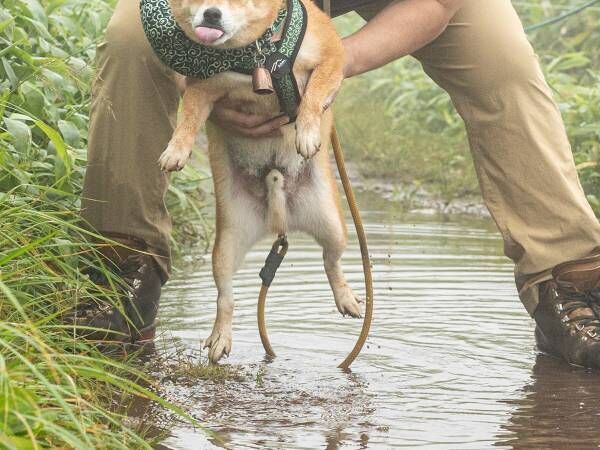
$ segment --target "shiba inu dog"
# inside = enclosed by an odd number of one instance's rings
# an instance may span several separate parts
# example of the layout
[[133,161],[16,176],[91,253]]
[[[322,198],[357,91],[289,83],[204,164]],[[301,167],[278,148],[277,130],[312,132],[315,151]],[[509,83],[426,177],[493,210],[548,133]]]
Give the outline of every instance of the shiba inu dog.
[[[339,312],[354,317],[361,316],[360,302],[346,282],[340,262],[347,240],[347,231],[340,204],[340,197],[330,165],[327,149],[332,127],[332,114],[328,108],[341,84],[343,77],[344,55],[341,41],[328,17],[309,0],[303,0],[307,15],[306,32],[293,65],[293,73],[302,97],[295,122],[282,126],[280,134],[268,137],[248,138],[230,133],[208,122],[209,155],[216,198],[216,237],[212,259],[214,280],[218,291],[217,314],[211,334],[205,342],[211,362],[215,362],[230,352],[232,344],[232,318],[234,305],[232,279],[249,249],[260,239],[271,233],[279,235],[294,231],[309,232],[323,248],[324,266]],[[274,23],[280,10],[286,6],[285,0],[170,0],[171,9],[178,24],[189,38],[205,46],[219,49],[236,48],[251,45]],[[166,171],[180,170],[188,159],[197,133],[207,120],[215,103],[223,100],[236,104],[239,109],[247,113],[274,116],[280,112],[277,95],[259,95],[254,92],[251,76],[227,70],[205,80],[187,78],[183,99],[181,120],[167,148],[159,159],[159,166]]]

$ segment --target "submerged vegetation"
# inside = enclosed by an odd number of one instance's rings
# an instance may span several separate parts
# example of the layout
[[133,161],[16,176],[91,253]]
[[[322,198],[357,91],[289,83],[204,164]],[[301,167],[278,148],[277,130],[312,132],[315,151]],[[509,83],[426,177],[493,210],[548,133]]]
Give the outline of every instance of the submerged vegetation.
[[246,380],[248,375],[241,366],[224,364],[215,365],[210,363],[207,354],[200,349],[196,350],[189,349],[178,346],[174,341],[175,348],[165,352],[164,356],[159,354],[152,363],[150,369],[158,370],[158,375],[164,379],[168,379],[184,385],[194,385],[199,382],[206,381],[218,383],[223,383],[227,381],[235,381],[240,382]]
[[[435,85],[424,73],[419,63],[411,58],[404,58],[381,69],[347,81],[336,101],[337,120],[343,143],[349,158],[361,161],[360,168],[366,176],[388,177],[401,184],[412,187],[422,186],[432,194],[446,201],[479,192],[462,121],[456,113],[447,94]],[[600,214],[600,37],[600,3],[562,22],[531,31],[529,35],[564,118],[581,180],[589,200],[596,212]],[[526,26],[541,23],[586,2],[582,0],[532,1],[512,1]],[[338,19],[338,26],[343,35],[348,34],[363,22],[359,17],[350,15]]]

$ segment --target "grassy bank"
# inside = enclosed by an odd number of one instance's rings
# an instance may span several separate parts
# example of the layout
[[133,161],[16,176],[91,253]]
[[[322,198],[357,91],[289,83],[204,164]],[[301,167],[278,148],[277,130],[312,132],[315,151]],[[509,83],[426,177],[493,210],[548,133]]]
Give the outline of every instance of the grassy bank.
[[[366,176],[388,177],[403,185],[422,186],[435,196],[447,201],[479,193],[462,122],[455,112],[448,96],[423,74],[419,63],[410,58],[404,58],[381,69],[346,82],[336,102],[336,112],[344,146],[350,158],[360,162],[360,168]],[[564,118],[583,186],[593,207],[600,214],[600,186],[598,166],[600,147],[600,46],[600,29],[597,25],[600,19],[600,7],[594,7],[559,24],[543,28],[530,34],[530,38],[539,56],[548,81],[551,86]],[[562,0],[553,2],[513,1],[525,25],[536,24],[581,4],[582,0]],[[338,26],[344,36],[362,24],[361,18],[348,16],[338,19]]]
[[[77,214],[86,158],[89,94],[95,49],[111,13],[114,1],[70,0],[5,0],[0,7],[0,415],[0,448],[95,448],[119,449],[150,448],[151,442],[145,430],[122,419],[133,396],[163,402],[144,388],[152,382],[134,369],[135,355],[117,360],[107,357],[88,345],[73,338],[73,331],[61,324],[60,315],[76,303],[90,300],[115,301],[119,280],[102,267],[92,235],[83,229]],[[197,188],[204,175],[188,167],[177,179],[169,194],[168,203],[178,224],[176,242],[197,239],[203,230],[200,219],[202,195]],[[99,267],[112,282],[112,287],[102,288],[92,283],[80,268],[89,266]]]
[[[86,344],[72,337],[72,330],[61,324],[60,315],[77,301],[98,300],[111,301],[115,299],[114,290],[100,288],[82,275],[78,267],[90,264],[97,266],[99,261],[94,247],[89,244],[89,235],[79,227],[77,215],[58,203],[17,190],[0,197],[0,336],[0,412],[3,418],[0,428],[0,448],[22,449],[51,447],[128,449],[148,447],[139,430],[130,429],[123,425],[121,414],[126,412],[124,407],[134,394],[143,398],[155,397],[141,385],[151,383],[141,373],[137,373],[125,359],[120,362],[106,357]],[[113,277],[113,284],[120,282]]]

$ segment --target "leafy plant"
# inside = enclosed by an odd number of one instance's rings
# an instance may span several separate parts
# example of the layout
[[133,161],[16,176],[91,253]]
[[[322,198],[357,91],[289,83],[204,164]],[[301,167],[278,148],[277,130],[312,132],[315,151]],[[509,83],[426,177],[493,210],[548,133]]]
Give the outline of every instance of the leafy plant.
[[108,448],[113,449],[150,448],[150,444],[135,430],[124,425],[122,418],[125,409],[113,406],[127,404],[130,395],[151,399],[163,405],[168,404],[142,386],[151,382],[124,359],[121,363],[104,355],[84,341],[75,338],[74,331],[61,322],[61,315],[75,303],[89,301],[116,302],[115,288],[98,286],[81,273],[80,268],[94,265],[116,286],[120,281],[102,265],[97,246],[90,244],[92,236],[79,226],[77,215],[59,204],[13,191],[0,195],[0,339],[0,447],[20,449],[64,446],[80,449]]
[[[74,338],[73,331],[63,324],[61,315],[80,301],[109,301],[119,308],[117,288],[121,281],[104,266],[98,251],[104,240],[86,230],[77,213],[85,168],[90,91],[95,50],[111,13],[115,1],[69,0],[3,0],[0,12],[0,447],[13,449],[42,448],[151,448],[144,430],[127,426],[123,416],[132,397],[141,397],[175,409],[146,388],[152,381],[136,370],[129,359],[114,361],[83,341]],[[203,219],[200,183],[205,175],[189,167],[171,190],[168,202],[177,217],[185,214],[187,223]],[[91,282],[81,269],[90,266],[98,268],[110,282],[109,286],[101,287]],[[204,226],[188,226],[177,236],[199,239]]]

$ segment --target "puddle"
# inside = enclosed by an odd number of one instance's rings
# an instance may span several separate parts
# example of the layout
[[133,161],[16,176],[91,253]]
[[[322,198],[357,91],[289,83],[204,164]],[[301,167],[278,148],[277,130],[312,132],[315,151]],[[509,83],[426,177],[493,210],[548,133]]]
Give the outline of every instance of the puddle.
[[[535,353],[532,322],[519,302],[513,282],[512,266],[502,254],[502,245],[489,219],[427,216],[399,212],[397,206],[365,192],[359,196],[373,261],[375,288],[375,311],[370,340],[348,374],[336,368],[353,346],[362,322],[338,315],[322,266],[320,248],[309,238],[299,235],[290,236],[290,249],[270,290],[266,317],[272,344],[279,357],[266,361],[256,326],[256,305],[259,288],[258,272],[272,243],[268,239],[251,251],[233,286],[236,297],[233,350],[227,364],[240,365],[247,374],[243,381],[164,384],[165,393],[186,405],[193,415],[217,434],[218,442],[193,429],[174,429],[165,446],[173,449],[226,448],[337,449],[422,448],[443,449],[524,448],[598,448],[600,441],[600,377]],[[194,350],[210,332],[215,313],[215,291],[208,263],[195,270],[178,274],[165,289],[160,317],[165,335]],[[343,263],[349,283],[359,292],[363,292],[360,253],[353,229]]]

